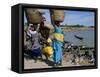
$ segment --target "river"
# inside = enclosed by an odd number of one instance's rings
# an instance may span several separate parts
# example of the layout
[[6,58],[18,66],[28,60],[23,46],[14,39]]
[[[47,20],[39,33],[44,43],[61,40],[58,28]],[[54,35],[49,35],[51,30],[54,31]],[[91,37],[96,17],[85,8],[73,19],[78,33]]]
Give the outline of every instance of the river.
[[[94,36],[95,32],[94,29],[90,29],[90,30],[79,31],[75,32],[64,32],[64,36],[65,34],[64,38],[65,40],[70,42],[74,44],[75,45],[83,45],[87,47],[94,47],[95,43],[95,34]],[[75,35],[76,35],[80,37],[83,37],[85,39],[81,40],[79,39],[74,36]]]

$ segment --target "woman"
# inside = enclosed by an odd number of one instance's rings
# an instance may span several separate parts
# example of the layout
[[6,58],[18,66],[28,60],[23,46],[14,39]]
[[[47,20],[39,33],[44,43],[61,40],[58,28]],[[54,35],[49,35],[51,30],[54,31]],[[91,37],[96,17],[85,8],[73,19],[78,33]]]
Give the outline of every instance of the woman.
[[[61,42],[64,42],[59,40],[63,40],[63,39],[58,40],[60,39],[59,38],[58,39],[56,35],[54,36],[53,45],[53,51],[54,49],[53,56],[53,60],[54,66],[59,64],[62,65],[62,45],[63,43]],[[60,38],[63,38],[62,29],[61,31],[60,24],[60,22],[58,21],[56,21],[55,24],[54,28],[55,26],[55,33],[59,36],[61,37]],[[61,36],[59,35],[62,35],[62,36]]]
[[32,55],[35,59],[35,63],[37,61],[38,57],[41,57],[42,59],[42,53],[40,47],[39,40],[39,36],[37,30],[36,31],[35,26],[38,26],[36,25],[31,24],[29,31],[30,35],[31,33],[32,41]]

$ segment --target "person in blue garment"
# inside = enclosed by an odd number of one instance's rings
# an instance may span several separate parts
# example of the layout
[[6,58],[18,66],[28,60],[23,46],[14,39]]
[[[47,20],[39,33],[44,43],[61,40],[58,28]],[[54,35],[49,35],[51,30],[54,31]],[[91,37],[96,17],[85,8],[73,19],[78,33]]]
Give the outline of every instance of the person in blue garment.
[[[54,52],[53,53],[53,60],[54,66],[58,65],[62,65],[62,48],[63,42],[58,40],[55,35],[53,42],[52,43],[52,44]],[[63,35],[63,33],[60,26],[60,22],[59,21],[55,21],[55,27],[54,25],[55,31],[55,33],[58,35]],[[63,38],[62,41],[64,39],[64,38],[65,37],[61,37],[59,38]]]

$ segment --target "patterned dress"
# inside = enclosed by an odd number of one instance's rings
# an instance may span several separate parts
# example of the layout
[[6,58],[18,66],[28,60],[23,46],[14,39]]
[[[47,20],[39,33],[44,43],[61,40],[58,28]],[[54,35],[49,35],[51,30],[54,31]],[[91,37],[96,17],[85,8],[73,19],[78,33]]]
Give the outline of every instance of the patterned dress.
[[42,54],[40,48],[39,39],[37,31],[36,33],[32,34],[32,55],[36,57],[40,56],[41,58]]

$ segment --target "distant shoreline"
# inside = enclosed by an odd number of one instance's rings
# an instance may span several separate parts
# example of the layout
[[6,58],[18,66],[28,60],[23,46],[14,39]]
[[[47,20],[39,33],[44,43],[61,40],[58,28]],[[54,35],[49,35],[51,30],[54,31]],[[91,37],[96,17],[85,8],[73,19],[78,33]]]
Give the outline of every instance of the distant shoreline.
[[94,28],[82,27],[65,27],[67,28],[63,27],[65,28],[61,27],[62,31],[65,32],[75,32],[79,31],[90,30],[90,29],[94,30]]

